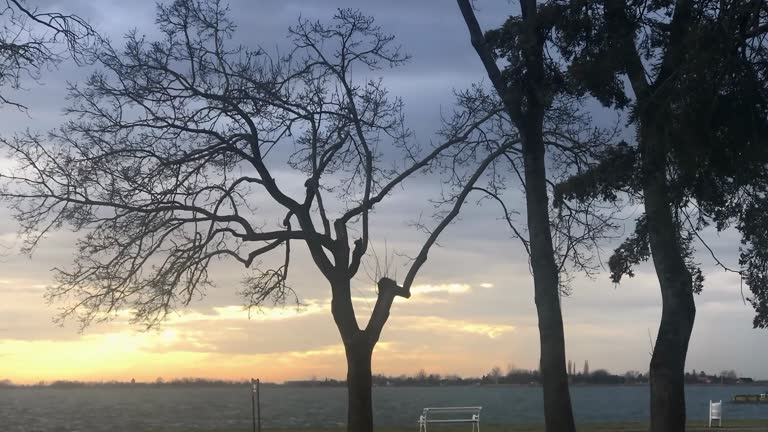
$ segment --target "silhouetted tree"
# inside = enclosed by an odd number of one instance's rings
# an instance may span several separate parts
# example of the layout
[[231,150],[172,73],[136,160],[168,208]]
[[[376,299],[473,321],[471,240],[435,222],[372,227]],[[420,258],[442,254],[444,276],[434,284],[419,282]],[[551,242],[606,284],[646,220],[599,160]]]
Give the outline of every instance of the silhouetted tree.
[[[513,226],[514,234],[521,239],[529,256],[533,275],[541,348],[540,366],[543,388],[546,428],[550,431],[575,431],[568,385],[560,296],[568,291],[568,266],[574,267],[590,275],[594,270],[591,254],[598,249],[598,242],[614,227],[610,217],[605,217],[590,203],[582,201],[582,206],[562,206],[553,213],[548,196],[557,173],[580,173],[594,161],[594,153],[601,151],[613,134],[589,127],[588,117],[579,115],[579,96],[564,92],[558,77],[552,74],[551,60],[545,53],[547,22],[540,17],[535,0],[520,0],[521,15],[510,17],[502,27],[484,34],[477,20],[470,0],[457,0],[471,39],[495,92],[502,102],[510,122],[520,135],[521,145],[518,154],[506,157],[525,191],[528,238]],[[508,209],[498,195],[504,182],[492,182],[486,193],[502,205],[507,220],[512,227]],[[508,62],[503,71],[497,62],[502,59]]]
[[698,232],[713,221],[719,231],[735,224],[743,236],[739,271],[754,294],[750,300],[758,312],[754,326],[766,326],[768,313],[768,256],[765,230],[767,135],[765,40],[767,8],[765,1],[673,1],[607,0],[595,2],[552,1],[543,6],[555,29],[552,39],[568,64],[563,77],[577,91],[586,91],[607,105],[632,108],[630,120],[637,130],[638,147],[620,146],[607,153],[602,167],[565,185],[571,197],[600,196],[613,201],[621,191],[643,202],[645,213],[638,218],[634,233],[617,249],[609,262],[613,280],[617,282],[625,275],[632,276],[632,267],[652,257],[662,294],[662,317],[651,363],[651,431],[685,431],[684,366],[695,315],[694,294],[702,289],[703,275],[693,259],[693,241],[700,238]]
[[642,378],[642,374],[640,372],[636,371],[627,371],[624,376],[625,382],[626,383],[635,383],[640,382]]
[[[4,0],[0,5],[0,16],[4,24],[0,32],[0,89],[19,89],[26,78],[37,80],[40,76],[41,71],[48,67],[56,65],[69,55],[78,63],[88,61],[94,44],[99,39],[91,26],[79,16],[57,12],[42,12],[32,5],[23,0]],[[4,92],[0,94],[0,104],[7,104],[24,110],[24,104],[7,98]]]
[[734,383],[738,380],[738,376],[736,372],[733,370],[725,370],[721,372],[721,382],[724,383]]
[[417,380],[422,381],[426,381],[428,375],[424,369],[420,369],[416,374],[414,378]]
[[489,372],[488,377],[492,383],[496,384],[500,384],[499,383],[500,380],[503,375],[500,367],[496,366],[492,368],[493,369]]
[[[66,226],[81,232],[73,268],[56,270],[57,285],[48,290],[49,300],[66,302],[65,316],[77,316],[84,325],[113,316],[119,310],[132,309],[133,321],[152,326],[177,307],[184,307],[212,285],[207,268],[213,260],[228,258],[252,269],[264,254],[282,249],[281,264],[256,270],[245,281],[243,295],[250,307],[297,299],[288,282],[292,248],[296,241],[303,243],[331,289],[331,310],[347,355],[348,431],[372,431],[371,358],[396,296],[408,298],[414,278],[439,234],[448,226],[489,164],[518,141],[506,140],[477,128],[502,113],[487,104],[466,104],[445,123],[433,148],[415,145],[405,124],[401,100],[391,98],[380,80],[354,81],[366,72],[403,63],[408,58],[371,19],[354,10],[339,10],[330,25],[301,18],[288,34],[294,48],[285,56],[271,57],[262,50],[227,45],[236,27],[219,1],[180,0],[158,7],[157,22],[163,37],[151,43],[135,31],[128,34],[121,52],[107,43],[97,56],[101,69],[71,91],[70,121],[47,138],[29,133],[7,144],[18,170],[1,176],[6,183],[1,196],[10,201],[30,251],[49,231]],[[428,166],[442,152],[458,144],[493,146],[451,200],[452,207],[432,230],[410,265],[401,287],[385,276],[377,281],[377,299],[366,327],[358,326],[350,288],[370,245],[369,223],[372,209],[410,176]],[[279,177],[287,170],[305,179],[303,191],[294,194]],[[257,203],[282,213],[278,224],[259,216],[253,206]]]

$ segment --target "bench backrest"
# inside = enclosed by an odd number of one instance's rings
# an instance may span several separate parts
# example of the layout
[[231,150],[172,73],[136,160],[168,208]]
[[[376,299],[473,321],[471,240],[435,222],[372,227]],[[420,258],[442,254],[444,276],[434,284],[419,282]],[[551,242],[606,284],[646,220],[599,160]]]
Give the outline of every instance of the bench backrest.
[[716,402],[714,402],[710,401],[710,419],[721,419],[722,415],[722,401]]
[[423,409],[423,416],[428,422],[430,418],[437,419],[457,418],[473,420],[474,419],[479,419],[479,415],[482,407],[430,407]]

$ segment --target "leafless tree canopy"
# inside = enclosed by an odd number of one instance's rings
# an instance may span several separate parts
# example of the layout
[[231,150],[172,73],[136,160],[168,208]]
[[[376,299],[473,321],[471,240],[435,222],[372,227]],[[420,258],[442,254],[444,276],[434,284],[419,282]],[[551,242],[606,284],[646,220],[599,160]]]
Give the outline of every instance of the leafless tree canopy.
[[[571,291],[570,283],[577,272],[593,278],[601,269],[601,247],[614,236],[620,227],[616,220],[621,201],[607,203],[598,197],[577,202],[561,200],[563,185],[568,179],[591,170],[602,160],[602,155],[618,138],[618,128],[601,128],[592,126],[592,119],[583,109],[583,100],[572,97],[559,97],[546,113],[543,136],[547,152],[548,190],[551,197],[550,221],[562,295],[568,295]],[[483,124],[481,132],[487,139],[483,145],[457,145],[439,155],[439,163],[451,186],[444,197],[435,201],[439,209],[454,204],[456,195],[469,184],[469,178],[475,171],[477,163],[498,147],[498,142],[505,142],[509,147],[490,163],[481,180],[471,186],[480,204],[486,201],[500,210],[500,219],[508,226],[511,237],[519,240],[525,251],[530,255],[530,242],[525,223],[516,204],[526,193],[522,152],[518,135],[508,131],[515,130],[508,117],[494,118]],[[500,105],[498,97],[487,93],[482,87],[476,86],[458,93],[459,105],[467,110],[479,109],[490,110]],[[438,219],[446,213],[437,211]]]
[[[82,85],[72,87],[68,123],[48,136],[28,134],[6,143],[18,165],[12,173],[3,173],[3,197],[11,202],[30,251],[50,231],[66,226],[82,232],[72,268],[56,270],[59,284],[48,293],[52,299],[68,301],[65,315],[77,315],[84,324],[108,317],[120,309],[134,309],[134,319],[152,326],[178,305],[186,305],[211,284],[207,268],[213,259],[230,258],[253,268],[262,254],[282,250],[282,265],[256,271],[248,280],[243,293],[251,305],[293,298],[287,281],[292,241],[305,243],[319,269],[329,280],[354,276],[369,245],[369,211],[407,177],[427,167],[437,155],[457,144],[488,140],[477,129],[500,112],[489,104],[467,107],[448,119],[433,147],[416,145],[405,125],[401,100],[389,95],[381,80],[364,78],[380,68],[400,65],[408,58],[371,19],[354,10],[339,10],[329,24],[302,19],[288,31],[294,49],[283,55],[272,55],[263,50],[231,45],[235,27],[221,3],[180,0],[158,8],[158,22],[164,37],[151,43],[135,32],[128,35],[122,51],[106,43],[97,58],[101,68]],[[305,178],[302,194],[288,193],[286,171]],[[283,215],[278,222],[260,214],[262,207],[278,208]]]
[[[0,29],[0,87],[20,88],[25,78],[36,80],[43,69],[55,65],[68,55],[79,63],[87,62],[98,36],[87,22],[75,15],[52,12],[41,12],[23,0],[2,0],[0,4],[0,17],[3,23]],[[0,103],[23,108],[20,103],[6,98],[4,94],[0,93]]]

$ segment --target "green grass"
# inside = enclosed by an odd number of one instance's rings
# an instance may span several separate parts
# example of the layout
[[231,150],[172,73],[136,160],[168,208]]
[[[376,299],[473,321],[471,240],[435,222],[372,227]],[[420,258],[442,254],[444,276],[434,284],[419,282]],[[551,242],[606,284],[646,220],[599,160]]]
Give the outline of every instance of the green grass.
[[[710,429],[706,427],[706,423],[700,422],[689,423],[688,431],[693,432],[713,431],[718,432],[747,432],[768,431],[768,420],[761,421],[726,421],[723,428],[716,428]],[[643,423],[606,423],[604,424],[584,424],[576,426],[579,432],[648,432],[648,425]],[[543,425],[481,425],[481,432],[544,432]],[[344,432],[345,428],[285,428],[273,429],[262,429],[263,432]],[[375,428],[376,432],[417,432],[419,427],[415,424],[411,427],[385,427]],[[428,429],[435,432],[467,432],[472,429],[466,426],[462,427],[449,427],[433,426]],[[250,428],[243,429],[221,429],[211,430],[205,432],[251,432]],[[176,429],[162,429],[146,432],[176,432]]]

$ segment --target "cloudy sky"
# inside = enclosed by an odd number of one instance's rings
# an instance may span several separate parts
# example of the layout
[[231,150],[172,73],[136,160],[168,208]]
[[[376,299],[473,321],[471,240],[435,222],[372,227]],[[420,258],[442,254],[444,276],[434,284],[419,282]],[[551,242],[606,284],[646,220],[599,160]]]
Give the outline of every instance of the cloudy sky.
[[[71,263],[75,234],[67,231],[51,233],[31,257],[18,254],[17,227],[5,208],[0,212],[0,240],[6,249],[0,262],[0,377],[23,383],[57,379],[100,380],[153,380],[157,377],[261,378],[270,381],[345,376],[345,362],[341,343],[330,313],[329,288],[304,251],[296,251],[291,284],[299,294],[304,307],[270,308],[248,314],[236,293],[246,272],[241,266],[224,262],[211,269],[216,286],[188,308],[173,315],[161,328],[147,332],[128,324],[125,314],[110,323],[91,326],[80,334],[75,323],[53,324],[58,304],[46,304],[42,295],[51,281],[51,268]],[[411,300],[397,299],[374,356],[374,372],[389,374],[412,374],[421,369],[444,374],[479,375],[495,366],[535,368],[538,362],[538,335],[532,283],[526,254],[498,218],[496,207],[470,205],[460,220],[448,229],[417,279]],[[452,91],[484,79],[484,72],[473,52],[455,2],[447,0],[415,1],[233,0],[230,4],[238,28],[235,39],[244,45],[277,48],[286,46],[286,30],[300,16],[327,20],[337,7],[356,7],[373,16],[386,31],[395,34],[413,60],[395,71],[380,71],[391,93],[404,98],[408,123],[419,139],[427,143],[440,125],[441,115],[452,108]],[[563,299],[568,357],[580,364],[588,359],[592,369],[646,371],[661,309],[660,293],[652,267],[640,266],[637,276],[615,287],[604,272],[593,279],[578,277],[573,283],[571,296]],[[713,372],[734,368],[741,375],[768,379],[768,332],[751,329],[752,309],[742,302],[739,277],[717,270],[709,254],[699,255],[707,279],[704,293],[697,297],[698,315],[688,357],[688,368]],[[426,201],[441,191],[437,178],[420,178],[409,183],[375,212],[371,237],[378,254],[395,251],[414,255],[422,238],[409,224],[431,208]],[[87,72],[68,64],[46,72],[40,86],[30,83],[14,96],[30,108],[25,112],[2,106],[1,131],[5,136],[26,128],[43,131],[62,123],[66,81],[80,81]],[[155,7],[153,1],[37,1],[39,7],[80,13],[118,45],[123,34],[134,27],[153,37]],[[353,284],[358,319],[364,326],[376,297],[369,277],[362,271]],[[478,0],[481,25],[488,29],[502,22],[515,6],[508,1]],[[724,261],[735,267],[739,240],[733,233],[706,233],[705,238]],[[596,111],[597,120],[610,124],[615,118]],[[510,206],[522,208],[520,199],[512,199]],[[605,257],[615,245],[605,244]]]

